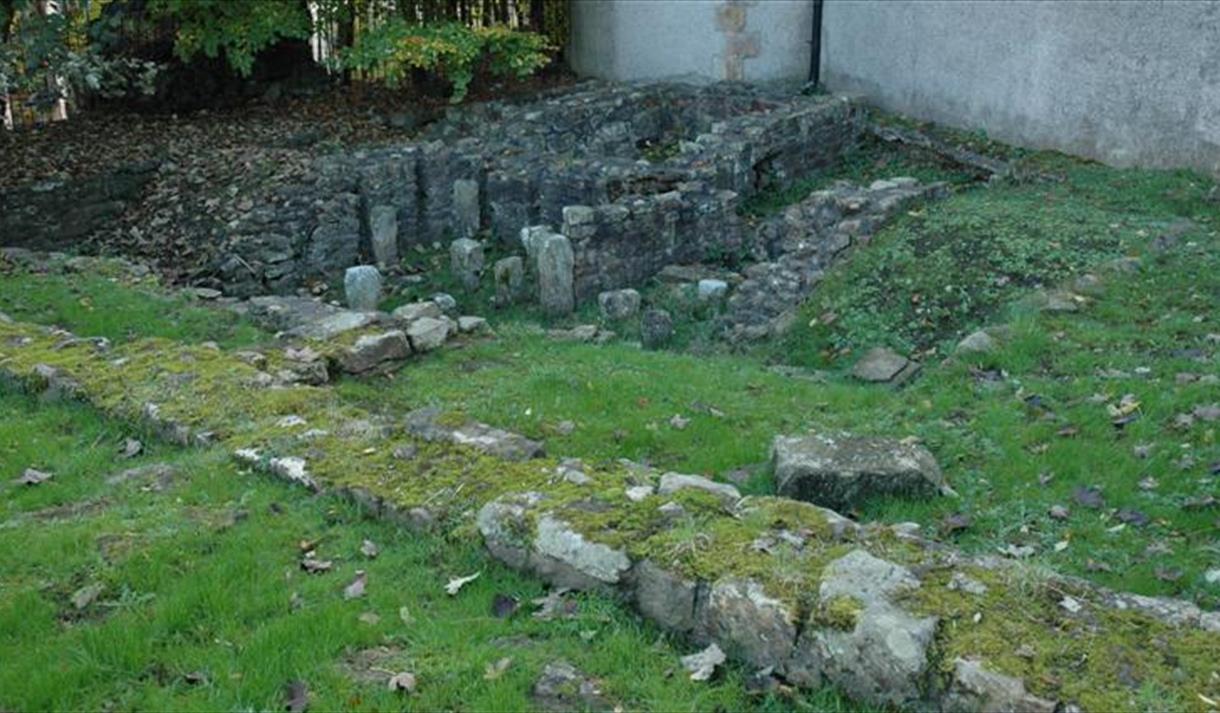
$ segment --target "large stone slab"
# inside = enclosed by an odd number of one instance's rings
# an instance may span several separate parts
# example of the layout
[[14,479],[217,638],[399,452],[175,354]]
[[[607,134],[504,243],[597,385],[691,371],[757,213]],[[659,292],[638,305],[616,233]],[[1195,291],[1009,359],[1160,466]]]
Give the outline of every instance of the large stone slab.
[[779,436],[773,440],[772,459],[778,493],[783,495],[835,509],[845,510],[859,506],[868,499],[879,497],[930,497],[949,492],[940,469],[932,454],[921,446],[890,438],[865,436],[815,434],[806,436]]
[[564,316],[569,314],[575,309],[574,276],[574,254],[569,239],[560,234],[550,233],[542,236],[537,242],[537,268],[539,295],[539,300],[545,312],[551,316]]

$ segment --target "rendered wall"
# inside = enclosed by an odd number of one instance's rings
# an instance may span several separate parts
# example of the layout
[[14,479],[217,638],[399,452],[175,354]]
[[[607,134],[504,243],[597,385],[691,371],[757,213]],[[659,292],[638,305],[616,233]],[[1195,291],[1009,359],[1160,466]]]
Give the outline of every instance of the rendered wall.
[[969,129],[982,128],[995,138],[1032,147],[1057,149],[1118,165],[1189,166],[1212,172],[1220,171],[1220,1],[1202,0],[827,0],[824,10],[822,80],[832,91],[858,93],[883,108]]
[[812,26],[812,0],[572,0],[569,60],[574,70],[581,75],[618,80],[678,80],[702,82],[722,80],[803,80],[808,77]]

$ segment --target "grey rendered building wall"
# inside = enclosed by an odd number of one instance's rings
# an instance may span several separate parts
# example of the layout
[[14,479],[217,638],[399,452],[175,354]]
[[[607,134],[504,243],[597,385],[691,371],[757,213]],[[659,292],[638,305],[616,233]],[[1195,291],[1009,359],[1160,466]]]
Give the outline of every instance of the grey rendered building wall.
[[969,129],[982,128],[995,138],[1033,147],[1051,148],[1116,164],[1162,167],[1187,166],[1220,173],[1220,1],[1200,0],[827,0],[824,10],[822,80],[831,90],[859,94],[883,108]]
[[700,82],[723,80],[769,81],[774,80],[804,80],[808,77],[812,23],[812,0],[571,0],[571,30],[568,56],[573,69],[581,75],[617,80],[678,80]]

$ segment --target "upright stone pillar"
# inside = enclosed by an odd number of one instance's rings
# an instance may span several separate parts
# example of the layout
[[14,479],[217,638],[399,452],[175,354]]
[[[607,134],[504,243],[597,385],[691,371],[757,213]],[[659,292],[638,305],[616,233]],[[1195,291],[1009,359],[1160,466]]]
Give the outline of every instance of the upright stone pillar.
[[472,238],[478,234],[481,224],[480,190],[478,181],[470,179],[460,179],[453,182],[452,205],[452,226],[455,235],[460,238]]
[[379,266],[388,267],[398,263],[398,248],[397,244],[399,228],[398,223],[397,210],[391,205],[373,205],[369,212],[369,221],[371,245],[374,259]]
[[564,316],[573,312],[575,307],[574,284],[574,253],[568,238],[561,234],[549,233],[539,238],[537,244],[537,259],[539,299],[544,311],[551,316]]
[[481,244],[477,241],[466,238],[461,238],[452,242],[450,249],[451,269],[453,275],[467,291],[474,291],[478,289],[481,275],[484,268],[484,253]]

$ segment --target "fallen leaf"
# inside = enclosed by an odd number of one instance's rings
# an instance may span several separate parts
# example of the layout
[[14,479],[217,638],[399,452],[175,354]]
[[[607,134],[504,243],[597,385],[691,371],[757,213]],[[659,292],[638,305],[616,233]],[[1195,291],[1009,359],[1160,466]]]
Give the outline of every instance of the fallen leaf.
[[532,600],[533,604],[541,608],[532,615],[536,619],[547,621],[557,618],[570,618],[576,615],[579,606],[575,600],[564,598],[571,590],[567,588],[559,588],[549,592],[546,596]]
[[717,644],[713,643],[705,649],[698,653],[682,657],[681,662],[684,668],[690,672],[690,680],[695,681],[708,681],[715,672],[716,668],[726,661],[726,655]]
[[941,522],[941,528],[945,534],[951,535],[966,530],[973,524],[973,520],[969,515],[962,513],[955,513],[944,518]]
[[493,663],[489,663],[486,667],[483,679],[490,681],[499,679],[508,668],[512,662],[511,657],[504,657]]
[[125,458],[132,458],[143,452],[143,444],[138,440],[131,438],[126,438],[123,446],[120,451],[120,455]]
[[329,560],[322,560],[308,555],[300,561],[301,569],[310,574],[318,574],[328,572],[333,568],[333,562]]
[[1141,490],[1148,491],[1156,489],[1159,485],[1159,483],[1154,477],[1146,477],[1138,481],[1137,485]]
[[344,599],[348,600],[364,597],[367,583],[367,573],[363,570],[357,570],[355,574],[355,578],[344,590]]
[[1124,508],[1119,510],[1116,514],[1117,519],[1121,522],[1138,527],[1144,527],[1150,523],[1150,518],[1144,513],[1137,510]]
[[493,616],[501,619],[510,617],[516,612],[519,607],[519,602],[516,598],[502,594],[496,594],[493,600],[492,607]]
[[1092,509],[1098,509],[1104,506],[1104,500],[1100,489],[1094,486],[1077,486],[1073,491],[1073,498],[1078,505]]
[[389,690],[399,692],[410,693],[414,692],[417,684],[417,680],[414,674],[407,672],[401,672],[394,675],[389,679],[388,685]]
[[407,606],[401,606],[398,613],[401,621],[406,625],[411,625],[414,621],[414,620]]
[[70,600],[76,610],[83,610],[95,601],[105,588],[105,585],[101,583],[95,583],[81,588],[72,594]]
[[477,579],[481,575],[481,571],[468,576],[453,578],[445,585],[446,592],[451,596],[455,595],[467,584]]
[[1192,414],[1196,419],[1209,422],[1220,419],[1220,404],[1203,405],[1197,406],[1193,409]]
[[375,559],[379,554],[379,549],[375,543],[365,538],[360,548],[361,554],[370,559]]
[[286,702],[285,709],[291,713],[303,713],[308,709],[309,703],[309,693],[307,684],[299,680],[294,680],[287,684],[286,689]]
[[690,419],[677,414],[675,414],[669,421],[669,425],[676,430],[684,430],[690,423]]
[[374,612],[365,612],[359,615],[358,620],[373,627],[380,622],[381,617]]
[[41,484],[53,478],[53,474],[31,468],[27,468],[23,473],[22,476],[14,481],[17,485],[28,485],[32,486]]

